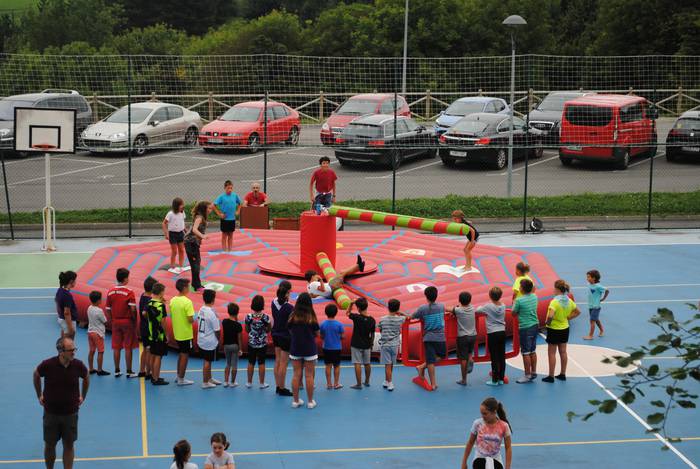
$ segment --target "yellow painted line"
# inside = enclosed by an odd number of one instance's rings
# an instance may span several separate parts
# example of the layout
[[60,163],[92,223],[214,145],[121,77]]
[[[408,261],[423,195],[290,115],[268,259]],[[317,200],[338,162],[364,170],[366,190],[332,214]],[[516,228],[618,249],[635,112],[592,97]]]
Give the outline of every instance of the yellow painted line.
[[[298,454],[354,453],[363,452],[434,450],[448,450],[465,448],[463,443],[458,445],[400,446],[355,448],[339,448],[292,450],[233,452],[234,456],[293,455]],[[616,444],[646,443],[659,442],[657,438],[640,438],[636,439],[625,439],[603,440],[575,441],[518,443],[513,443],[512,447],[536,447],[559,446],[570,446]],[[153,459],[167,459],[172,458],[172,454],[153,454],[155,455],[132,456],[124,456],[76,458],[75,461],[107,461]],[[44,459],[26,459],[24,460],[0,460],[0,464],[41,463]],[[700,437],[684,437],[681,441],[700,441]],[[209,453],[191,454],[192,457],[206,457]]]
[[[148,446],[148,433],[146,401],[145,379],[141,378],[139,379],[140,393],[140,401],[141,423],[142,449],[142,453],[143,457],[149,457]],[[142,357],[143,349],[142,344],[139,344],[139,349]]]

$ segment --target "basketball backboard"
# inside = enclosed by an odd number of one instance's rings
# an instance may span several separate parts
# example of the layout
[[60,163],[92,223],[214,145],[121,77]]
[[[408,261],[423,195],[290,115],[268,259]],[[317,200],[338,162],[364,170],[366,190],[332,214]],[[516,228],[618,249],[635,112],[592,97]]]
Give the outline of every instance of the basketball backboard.
[[57,109],[37,108],[15,107],[14,149],[18,152],[63,153],[75,153],[75,129],[76,111],[72,109]]

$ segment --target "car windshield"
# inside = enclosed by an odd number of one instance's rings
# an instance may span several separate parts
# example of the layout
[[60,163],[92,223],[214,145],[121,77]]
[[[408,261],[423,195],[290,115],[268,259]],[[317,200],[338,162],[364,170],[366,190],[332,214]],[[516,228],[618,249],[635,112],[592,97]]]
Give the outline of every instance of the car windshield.
[[336,114],[343,115],[362,115],[366,114],[375,113],[379,102],[375,101],[362,99],[350,99],[340,106],[336,112]]
[[382,128],[381,126],[362,124],[358,124],[350,123],[345,129],[343,134],[347,137],[370,138],[377,138],[382,137]]
[[258,122],[261,113],[261,109],[256,107],[234,106],[224,113],[220,119],[220,120],[227,121]]
[[463,102],[457,101],[453,103],[446,109],[445,114],[459,116],[464,116],[468,114],[480,112],[482,111],[484,106],[483,103],[477,102]]
[[462,120],[455,125],[450,129],[449,133],[461,133],[478,134],[482,133],[486,130],[488,126],[487,122],[471,120]]
[[556,111],[560,112],[563,111],[565,102],[576,98],[582,96],[579,94],[551,94],[546,96],[542,102],[537,106],[537,109],[543,111]]
[[[128,106],[125,106],[113,113],[104,120],[104,122],[115,123],[129,123]],[[131,124],[137,124],[143,122],[153,110],[151,109],[132,106],[131,109]]]
[[565,115],[566,119],[573,125],[602,127],[610,123],[613,114],[612,109],[608,107],[604,107],[585,105],[571,105],[566,108]]
[[14,121],[14,107],[33,107],[33,102],[31,101],[3,99],[4,100],[0,100],[0,120],[7,121]]
[[682,118],[677,121],[675,127],[676,129],[680,129],[696,131],[700,131],[700,119],[690,118]]

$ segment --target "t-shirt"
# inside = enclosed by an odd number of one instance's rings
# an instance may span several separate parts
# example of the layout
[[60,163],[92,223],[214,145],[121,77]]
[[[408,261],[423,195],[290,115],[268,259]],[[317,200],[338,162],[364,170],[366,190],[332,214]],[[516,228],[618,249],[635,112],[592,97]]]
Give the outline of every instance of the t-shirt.
[[512,314],[517,315],[519,320],[519,329],[525,329],[539,324],[537,313],[538,303],[538,297],[533,293],[522,295],[515,300],[512,309]]
[[197,343],[200,349],[209,351],[210,350],[214,350],[218,344],[218,333],[220,330],[220,322],[214,311],[211,307],[205,305],[200,308],[197,319],[198,323],[198,330]]
[[171,209],[166,215],[165,219],[168,223],[168,232],[181,232],[185,230],[185,222],[186,216],[185,212],[174,213]]
[[58,317],[61,319],[65,319],[64,308],[68,307],[71,312],[71,317],[72,321],[77,321],[77,310],[75,302],[71,292],[67,289],[60,287],[57,291],[55,297],[55,301]]
[[460,305],[455,308],[454,312],[457,322],[457,336],[460,337],[477,335],[476,328],[476,321],[474,307],[471,305],[464,306]]
[[486,314],[486,325],[487,333],[499,332],[500,331],[505,331],[505,304],[497,305],[493,303],[488,303],[477,308],[476,312],[482,313]]
[[[307,290],[310,295],[314,296],[318,296],[326,298],[332,298],[332,290],[329,284],[323,282],[317,281],[307,283]],[[322,283],[325,289],[322,291],[319,289]]]
[[[189,462],[186,462],[184,465],[184,469],[199,469],[197,465],[193,463]],[[177,465],[174,461],[170,467],[170,469],[178,469]]]
[[257,194],[252,191],[246,194],[244,198],[245,201],[248,206],[260,206],[267,201],[267,197],[265,193],[258,191]]
[[238,195],[234,191],[230,195],[225,193],[220,194],[215,200],[214,203],[225,216],[224,220],[231,221],[236,221],[236,211],[239,205],[241,205],[241,201]]
[[588,308],[601,308],[601,299],[607,289],[599,283],[588,284],[589,291],[588,300]]
[[37,368],[38,373],[44,380],[43,396],[44,398],[44,408],[49,414],[62,415],[70,415],[78,412],[80,395],[79,384],[79,378],[87,379],[88,371],[84,364],[78,359],[72,359],[69,363],[68,367],[63,366],[60,361],[59,357],[55,356],[41,362]]
[[318,354],[316,342],[316,332],[319,331],[319,326],[317,323],[309,324],[290,323],[288,327],[291,337],[289,354],[292,356],[301,357],[310,357]]
[[[185,243],[195,244],[199,245],[201,242],[200,238],[196,236],[193,232],[194,225],[194,221],[187,233],[185,234],[184,239]],[[200,233],[204,235],[205,234],[208,222],[201,216],[197,215],[194,220],[196,221],[198,217],[201,220],[197,228]]]
[[148,317],[146,309],[148,304],[152,297],[145,292],[140,295],[138,308],[139,316],[139,326],[140,336],[142,339],[148,336]]
[[165,342],[166,337],[164,329],[162,325],[162,321],[167,315],[165,304],[158,299],[152,298],[149,302],[146,309],[148,318],[149,334],[148,334],[150,342]]
[[444,318],[445,309],[443,303],[430,303],[428,304],[422,305],[413,313],[412,318],[417,319],[422,319],[423,323],[423,342],[446,342],[444,330],[445,327]]
[[106,305],[106,309],[111,310],[112,325],[128,325],[133,324],[136,319],[132,311],[136,306],[136,302],[134,292],[124,285],[116,285],[109,290],[107,294]]
[[551,299],[548,310],[554,310],[554,315],[551,322],[548,326],[550,329],[561,330],[565,329],[569,327],[568,317],[571,312],[575,310],[577,306],[576,303],[565,295],[559,295],[552,300]]
[[290,303],[286,302],[280,306],[278,299],[272,300],[271,308],[273,321],[272,332],[273,337],[289,338],[290,336],[287,324],[290,316],[293,311],[293,307]]
[[344,326],[340,321],[333,319],[327,319],[320,324],[320,331],[323,338],[323,348],[326,350],[341,350],[342,346],[341,337],[344,331]]
[[376,322],[373,317],[356,313],[352,313],[348,316],[353,323],[353,330],[351,340],[351,346],[360,349],[371,349],[373,344],[372,341],[376,326]]
[[193,331],[192,324],[188,318],[193,317],[195,313],[192,301],[188,297],[182,296],[176,296],[171,299],[169,305],[174,338],[178,341],[185,341],[193,339]]
[[470,433],[476,436],[475,447],[475,458],[491,458],[498,461],[502,464],[503,463],[500,452],[502,441],[511,435],[509,426],[506,422],[499,420],[492,424],[488,424],[481,418],[474,420]]
[[326,193],[331,192],[333,187],[333,183],[337,180],[337,176],[335,172],[331,169],[323,170],[319,168],[312,175],[312,180],[314,180],[315,188],[318,193]]
[[224,345],[238,344],[238,337],[242,332],[242,328],[241,324],[237,321],[230,318],[225,318],[221,324],[223,331],[223,340]]
[[259,314],[251,313],[245,316],[245,322],[248,332],[249,346],[255,348],[262,348],[267,346],[267,327],[271,322],[270,317],[266,314],[263,313]]
[[96,306],[90,305],[87,310],[88,326],[87,333],[97,333],[101,337],[105,337],[106,325],[107,319],[102,309]]
[[512,287],[512,288],[515,293],[515,299],[519,298],[522,294],[520,292],[520,281],[526,279],[532,281],[532,280],[528,275],[524,275],[516,278]]
[[381,332],[381,336],[379,339],[379,345],[389,347],[400,346],[401,331],[402,325],[405,320],[405,317],[400,315],[388,315],[381,318],[378,325],[379,331]]
[[224,451],[221,457],[217,457],[214,453],[209,454],[205,461],[205,466],[208,464],[212,465],[216,469],[223,467],[229,464],[234,464],[234,460],[233,455],[225,451]]

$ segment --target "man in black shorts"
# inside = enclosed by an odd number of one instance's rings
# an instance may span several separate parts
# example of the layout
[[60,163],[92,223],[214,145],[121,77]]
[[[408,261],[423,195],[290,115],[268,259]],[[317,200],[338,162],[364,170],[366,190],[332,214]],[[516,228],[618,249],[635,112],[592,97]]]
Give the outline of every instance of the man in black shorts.
[[[43,423],[44,449],[44,456],[46,468],[53,469],[56,457],[56,446],[58,441],[62,439],[63,451],[63,467],[68,469],[72,468],[75,454],[74,444],[78,436],[78,411],[87,394],[89,386],[89,377],[87,367],[79,360],[74,358],[77,349],[72,339],[65,337],[59,338],[56,344],[58,355],[41,362],[34,372],[33,377],[33,383],[39,403],[44,407]],[[82,389],[79,388],[79,379],[82,379]],[[44,386],[42,391],[42,377]]]

